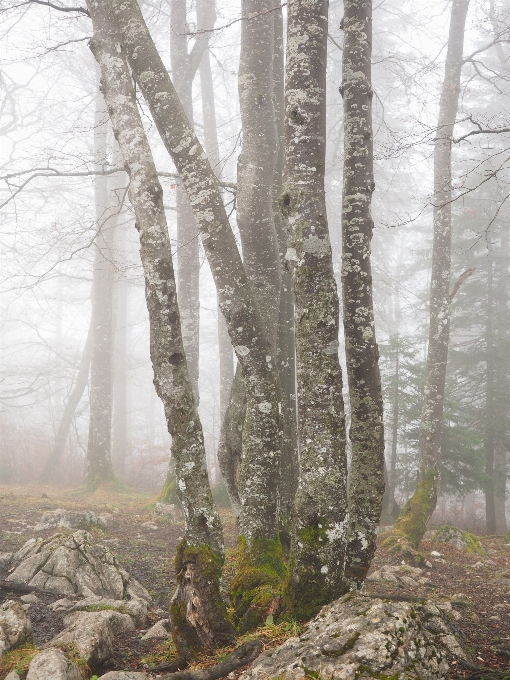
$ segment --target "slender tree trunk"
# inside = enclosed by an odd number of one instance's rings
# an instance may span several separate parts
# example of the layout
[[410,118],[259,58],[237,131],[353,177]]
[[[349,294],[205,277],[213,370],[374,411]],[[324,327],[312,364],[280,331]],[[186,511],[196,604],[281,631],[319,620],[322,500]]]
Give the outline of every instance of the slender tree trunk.
[[[115,352],[114,363],[113,444],[113,453],[114,469],[121,477],[125,477],[128,442],[128,392],[127,375],[128,327],[128,284],[117,274],[115,289]],[[117,237],[116,250],[124,256],[125,250],[126,230],[123,228],[118,230]]]
[[240,483],[242,511],[239,518],[239,541],[247,546],[239,566],[238,589],[246,593],[246,600],[250,600],[252,566],[267,573],[268,582],[273,582],[276,572],[284,570],[277,530],[277,491],[280,451],[281,409],[279,380],[271,349],[257,304],[248,281],[226,213],[218,182],[199,142],[183,111],[172,83],[147,29],[136,0],[113,0],[112,4],[119,23],[122,42],[134,76],[144,96],[163,141],[177,168],[187,192],[216,285],[219,301],[238,360],[242,367],[247,393],[247,411],[243,431],[243,458],[240,474]]
[[[209,159],[216,176],[220,179],[221,172],[219,148],[217,132],[216,111],[214,95],[214,90],[209,51],[206,49],[202,58],[199,69],[201,88],[205,147]],[[233,352],[224,318],[218,305],[217,311],[218,323],[219,366],[220,376],[220,422],[223,421],[229,401],[230,392],[234,375],[234,369]]]
[[410,545],[412,549],[418,547],[426,528],[427,520],[435,509],[438,493],[443,409],[448,350],[451,300],[450,289],[451,263],[451,207],[452,193],[451,142],[458,106],[465,25],[469,0],[453,0],[444,78],[440,102],[438,125],[434,150],[434,195],[432,269],[430,295],[430,310],[429,335],[420,430],[420,456],[417,488],[400,513],[392,535],[386,539],[396,547]]
[[[200,269],[198,233],[193,212],[180,177],[176,182],[177,248],[178,262],[177,275],[178,295],[183,339],[189,371],[197,404],[199,400],[199,314],[200,307],[199,290]],[[210,31],[214,24],[215,16],[206,0],[199,0],[197,11],[198,18],[197,33],[193,49],[188,54],[188,40],[187,5],[186,0],[171,0],[171,27],[170,56],[175,88],[183,109],[191,126],[194,125],[192,94],[193,81],[201,60],[208,46]],[[174,502],[175,479],[172,465],[169,465],[166,479],[159,497],[161,501]]]
[[56,435],[54,444],[49,457],[45,465],[41,481],[50,482],[55,479],[56,473],[62,459],[73,419],[78,405],[82,397],[88,382],[90,367],[92,344],[92,324],[90,324],[88,333],[79,366],[75,385],[68,398],[63,410],[62,417],[60,421]]
[[493,265],[492,259],[493,255],[492,247],[489,241],[488,254],[487,305],[486,344],[486,377],[485,440],[484,444],[485,452],[485,490],[486,534],[496,534],[495,482],[494,474],[495,470],[494,464],[495,460],[495,398],[495,351],[493,315],[494,314]]
[[392,344],[395,349],[395,367],[392,406],[392,431],[391,440],[390,465],[389,473],[388,475],[385,464],[385,491],[383,499],[383,519],[390,520],[395,517],[398,510],[395,499],[396,481],[396,470],[398,439],[399,417],[399,385],[400,377],[399,365],[400,361],[399,344],[399,335],[397,330]]
[[176,563],[178,587],[170,608],[176,647],[182,655],[189,656],[189,650],[209,649],[229,643],[233,631],[227,621],[225,608],[218,588],[223,558],[223,544],[221,523],[213,502],[207,475],[204,441],[183,345],[170,243],[163,203],[163,195],[150,149],[138,110],[130,73],[123,52],[118,50],[119,38],[109,0],[89,0],[88,7],[93,21],[94,35],[91,45],[93,52],[101,67],[102,83],[114,131],[130,176],[129,197],[136,216],[136,225],[140,235],[142,264],[144,271],[146,296],[151,332],[151,359],[153,364],[155,387],[164,405],[168,428],[171,435],[178,491],[184,510],[186,533],[177,550]]
[[326,214],[324,184],[326,128],[326,78],[328,7],[326,0],[313,0],[307,3],[292,0],[288,4],[288,20],[286,77],[285,166],[281,208],[289,233],[287,259],[293,262],[300,467],[292,534],[291,557],[292,572],[285,589],[284,600],[286,609],[299,619],[309,619],[324,604],[339,596],[344,590],[343,570],[347,530],[347,509],[345,427],[341,369],[338,354],[339,307]]
[[[95,182],[96,221],[97,225],[92,293],[92,352],[91,356],[89,432],[86,465],[86,482],[89,487],[113,480],[114,476],[111,460],[111,440],[113,383],[112,360],[113,328],[112,317],[114,272],[112,260],[113,226],[110,220],[108,181],[107,177],[97,176]],[[94,140],[96,169],[101,170],[107,159],[108,116],[102,95],[98,94],[95,115]]]
[[380,518],[384,488],[384,441],[382,395],[373,314],[372,279],[370,258],[373,223],[370,211],[372,194],[375,187],[373,175],[372,91],[371,82],[372,24],[372,4],[370,0],[345,0],[343,21],[344,41],[341,90],[344,108],[344,163],[342,207],[342,264],[343,316],[351,417],[350,438],[352,449],[349,494],[349,511],[350,519],[346,566],[346,577],[360,585],[364,580],[376,548],[376,530]]

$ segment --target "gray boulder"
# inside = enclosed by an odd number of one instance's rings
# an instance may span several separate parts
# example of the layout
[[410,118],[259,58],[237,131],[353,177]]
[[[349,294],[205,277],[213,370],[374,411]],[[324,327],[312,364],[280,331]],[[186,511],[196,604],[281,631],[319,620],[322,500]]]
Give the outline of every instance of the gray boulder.
[[[303,680],[316,675],[333,680],[358,680],[378,677],[397,677],[401,680],[442,680],[448,676],[447,651],[451,653],[453,645],[451,638],[455,641],[459,650],[464,653],[447,616],[440,609],[430,602],[425,605],[403,601],[387,601],[362,595],[348,594],[322,609],[315,619],[308,623],[300,637],[292,637],[275,650],[266,651],[240,676],[240,680],[265,680],[276,677],[285,680]],[[435,643],[434,636],[438,636],[440,643]]]
[[432,537],[432,541],[447,544],[455,548],[460,551],[470,554],[484,555],[487,553],[474,535],[470,533],[453,526],[445,525],[438,529]]
[[83,680],[78,666],[68,659],[60,649],[47,649],[36,655],[30,663],[26,680]]
[[59,528],[64,528],[72,530],[81,529],[89,529],[94,527],[106,529],[108,525],[108,518],[112,516],[97,516],[94,512],[86,510],[84,511],[78,511],[62,509],[56,509],[44,513],[39,522],[34,528],[35,531],[41,531]]
[[170,637],[170,624],[169,619],[162,619],[156,623],[142,636],[141,640],[162,639],[166,639]]
[[7,569],[10,565],[11,560],[13,555],[13,553],[0,553],[0,570],[2,570]]
[[113,641],[115,635],[124,632],[133,632],[135,628],[132,618],[128,615],[111,610],[104,610],[93,612],[74,612],[64,618],[65,629],[46,644],[46,648],[67,643],[74,643],[80,655],[93,670],[112,657],[114,652]]
[[0,656],[9,651],[24,644],[33,642],[31,622],[26,612],[18,602],[10,600],[6,600],[0,607]]
[[68,613],[79,611],[91,611],[112,610],[129,615],[133,620],[136,627],[143,627],[147,622],[147,602],[139,599],[123,600],[117,600],[95,596],[86,598],[68,607]]
[[81,530],[69,535],[57,534],[47,539],[30,539],[12,558],[13,570],[7,580],[26,583],[33,586],[67,596],[81,595],[86,597],[95,596],[111,598],[115,600],[132,599],[141,599],[148,602],[152,599],[146,589],[125,571],[107,547],[96,543],[91,533]]

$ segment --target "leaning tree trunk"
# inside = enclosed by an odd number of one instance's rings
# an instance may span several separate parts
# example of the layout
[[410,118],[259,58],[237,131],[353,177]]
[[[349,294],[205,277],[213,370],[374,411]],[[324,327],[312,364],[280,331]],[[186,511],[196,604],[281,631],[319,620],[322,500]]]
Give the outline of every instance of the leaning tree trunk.
[[437,500],[440,468],[441,433],[448,352],[451,298],[450,294],[452,217],[451,212],[452,189],[451,146],[459,98],[465,25],[469,0],[453,0],[444,78],[439,109],[438,125],[434,148],[433,243],[428,350],[420,427],[420,452],[418,478],[416,490],[403,508],[392,532],[385,541],[396,549],[418,548],[425,530],[427,521],[435,508]]
[[178,546],[176,560],[178,587],[170,608],[176,646],[181,655],[189,656],[189,650],[210,649],[228,644],[234,632],[228,622],[219,587],[223,557],[223,543],[221,523],[214,505],[208,481],[204,441],[183,345],[170,243],[163,203],[163,196],[152,155],[138,110],[130,73],[124,54],[118,49],[119,38],[109,0],[89,0],[88,7],[93,21],[94,33],[91,48],[101,67],[102,83],[114,132],[120,147],[130,178],[129,196],[136,218],[136,225],[140,235],[142,265],[144,270],[146,298],[149,315],[151,335],[150,345],[155,387],[163,403],[169,431],[172,437],[172,447],[179,496],[183,506],[186,526],[185,537]]
[[[111,438],[113,381],[112,360],[113,328],[112,317],[114,270],[112,260],[113,227],[110,220],[108,178],[98,175],[95,181],[95,194],[97,233],[95,241],[95,250],[92,293],[92,340],[90,382],[90,403],[89,430],[86,463],[86,482],[89,487],[114,480],[114,475],[111,460]],[[98,93],[96,106],[94,131],[95,165],[97,170],[101,170],[105,165],[107,157],[108,117],[102,94]]]
[[[199,288],[200,269],[198,233],[193,212],[181,180],[176,181],[177,250],[178,264],[177,270],[178,290],[178,298],[183,339],[189,371],[196,402],[199,402],[199,323],[200,311]],[[210,31],[214,25],[215,15],[204,6],[204,0],[198,3],[200,7],[196,38],[192,50],[188,53],[188,38],[187,9],[186,0],[171,0],[171,28],[170,51],[172,72],[177,93],[188,120],[192,126],[194,120],[192,94],[193,81],[204,53],[208,46]],[[173,502],[175,483],[173,465],[170,463],[165,482],[159,496],[162,501]]]
[[326,214],[324,183],[326,131],[326,74],[328,18],[328,0],[312,0],[308,3],[292,0],[288,4],[288,22],[285,91],[285,165],[281,208],[289,234],[287,257],[293,264],[300,468],[292,532],[291,557],[291,574],[286,584],[283,602],[286,610],[299,619],[309,619],[323,605],[342,594],[344,587],[344,558],[347,534],[347,509],[345,427],[341,369],[338,355],[339,307]]
[[365,578],[376,547],[376,531],[380,518],[384,488],[384,442],[382,393],[378,361],[378,349],[375,335],[370,254],[373,223],[370,210],[372,194],[375,187],[373,172],[372,92],[371,81],[372,30],[372,0],[345,0],[343,21],[344,41],[341,91],[344,108],[344,156],[342,214],[342,264],[343,318],[351,416],[350,437],[352,452],[349,493],[349,534],[346,563],[346,577],[359,585]]
[[119,23],[122,43],[134,76],[150,109],[153,119],[181,177],[189,199],[216,285],[219,301],[238,360],[242,367],[247,393],[247,411],[243,431],[243,458],[240,473],[240,483],[242,511],[239,517],[239,534],[241,542],[246,541],[245,560],[239,564],[239,571],[244,573],[247,580],[240,583],[240,590],[246,591],[246,600],[250,600],[250,564],[267,574],[268,583],[273,581],[275,572],[283,569],[277,530],[277,492],[281,420],[280,386],[269,340],[266,336],[261,316],[246,275],[228,219],[217,179],[183,110],[169,76],[149,34],[136,0],[111,0]]
[[91,323],[87,336],[79,366],[75,384],[65,404],[60,422],[57,431],[54,444],[49,457],[45,465],[41,481],[46,482],[50,482],[55,479],[55,471],[59,466],[65,449],[71,426],[77,407],[82,397],[88,382],[89,376],[92,345],[92,325]]

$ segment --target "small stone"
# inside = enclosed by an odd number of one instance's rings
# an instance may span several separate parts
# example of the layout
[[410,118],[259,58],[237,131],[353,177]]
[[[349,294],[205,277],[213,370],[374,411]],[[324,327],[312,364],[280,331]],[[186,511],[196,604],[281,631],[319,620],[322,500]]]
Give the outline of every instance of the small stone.
[[500,621],[501,619],[501,617],[497,615],[492,615],[494,616],[490,616],[489,619],[492,620]]
[[440,558],[445,556],[437,551],[433,550],[434,551],[431,551],[430,555],[434,557],[438,557]]
[[430,561],[425,561],[425,566],[430,569],[434,566],[432,564]]
[[169,625],[169,619],[164,619],[159,621],[155,624],[142,636],[141,640],[160,639],[166,639],[170,636]]
[[479,561],[472,565],[472,567],[476,569],[480,568],[484,566],[483,562]]
[[148,522],[144,522],[141,526],[146,529],[151,530],[151,531],[158,530],[158,526],[154,523],[149,521]]
[[67,598],[63,598],[56,601],[50,605],[48,606],[54,611],[61,611],[69,609],[75,604]]
[[30,594],[22,595],[20,598],[21,601],[25,603],[34,604],[40,602],[40,598],[36,595],[32,593],[28,593]]

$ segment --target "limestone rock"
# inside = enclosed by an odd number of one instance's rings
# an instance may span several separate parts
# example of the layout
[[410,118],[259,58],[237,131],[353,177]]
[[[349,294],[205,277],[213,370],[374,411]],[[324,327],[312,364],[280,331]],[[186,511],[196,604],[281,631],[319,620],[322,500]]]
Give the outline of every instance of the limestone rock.
[[65,629],[51,640],[46,646],[50,647],[66,643],[75,643],[77,650],[91,668],[95,669],[112,657],[114,652],[113,639],[116,634],[123,632],[133,632],[135,628],[133,621],[129,615],[110,610],[104,610],[93,612],[73,612],[64,618]]
[[118,600],[93,596],[81,600],[75,604],[70,602],[69,613],[77,611],[91,611],[112,610],[127,614],[132,618],[136,627],[143,627],[147,621],[147,602],[139,599],[123,600]]
[[162,639],[166,639],[170,636],[169,625],[169,619],[162,619],[156,623],[142,636],[141,640]]
[[7,580],[24,583],[67,596],[81,595],[86,597],[94,595],[118,600],[137,598],[149,602],[151,598],[147,590],[124,570],[107,547],[95,543],[92,535],[86,531],[80,530],[71,535],[57,534],[47,539],[31,539],[12,557],[13,571]]
[[0,656],[9,651],[23,644],[33,642],[31,621],[23,608],[18,602],[11,600],[6,600],[0,607]]
[[476,537],[472,534],[461,530],[454,526],[444,525],[436,531],[432,539],[434,542],[445,543],[455,548],[460,551],[473,554],[484,555],[485,551]]
[[173,523],[183,522],[183,517],[182,513],[176,505],[174,504],[156,503],[154,510],[154,515],[158,515],[169,516]]
[[20,680],[20,677],[16,671],[11,671],[5,678],[5,680]]
[[42,516],[40,521],[34,528],[35,531],[42,531],[50,529],[63,528],[74,530],[77,529],[89,529],[95,527],[106,529],[108,524],[106,517],[98,517],[94,512],[86,510],[84,511],[78,511],[62,509],[57,509],[45,512]]
[[26,680],[82,680],[78,666],[68,659],[60,649],[47,649],[36,655],[30,664]]
[[419,568],[405,565],[397,566],[383,565],[379,570],[375,571],[368,576],[366,580],[369,582],[386,582],[410,588],[417,588],[426,584],[430,581],[423,575],[423,570]]
[[7,569],[10,565],[11,560],[13,555],[13,553],[0,553],[0,570],[2,570]]
[[62,598],[49,605],[49,608],[53,611],[64,611],[69,609],[73,606],[73,602],[66,598]]
[[21,601],[25,603],[31,604],[35,604],[39,602],[40,602],[40,598],[36,595],[33,593],[28,593],[30,594],[22,595],[20,598]]
[[[448,676],[447,649],[452,649],[452,637],[463,655],[461,643],[456,638],[454,628],[448,625],[449,618],[432,603],[421,604],[402,601],[387,601],[362,595],[348,594],[322,609],[315,619],[308,623],[300,637],[291,638],[278,648],[266,651],[240,676],[240,680],[265,680],[276,677],[286,680],[303,680],[316,674],[334,680],[349,680],[379,677],[397,677],[401,680],[442,680]],[[429,631],[429,624],[436,624],[435,630],[441,627],[437,622],[445,625],[446,633]],[[435,642],[434,635],[438,635],[445,647]]]

